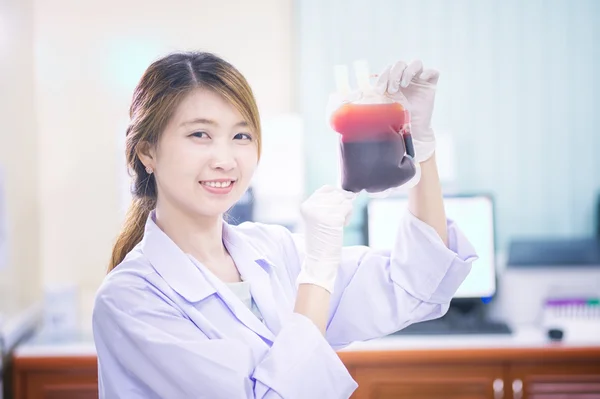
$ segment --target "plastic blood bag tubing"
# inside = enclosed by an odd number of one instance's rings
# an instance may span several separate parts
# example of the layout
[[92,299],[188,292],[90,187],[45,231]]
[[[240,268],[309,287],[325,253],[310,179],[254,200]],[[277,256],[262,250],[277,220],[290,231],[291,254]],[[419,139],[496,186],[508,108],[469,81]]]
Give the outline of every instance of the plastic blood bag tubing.
[[414,149],[410,132],[410,114],[404,104],[385,95],[380,95],[371,90],[368,71],[365,63],[355,62],[357,80],[360,88],[358,92],[350,93],[347,77],[347,69],[343,66],[336,67],[336,79],[339,93],[343,99],[330,110],[329,124],[340,136],[341,172],[342,189],[357,193],[364,190],[370,193],[380,193],[400,186],[410,181],[418,171],[414,161]]

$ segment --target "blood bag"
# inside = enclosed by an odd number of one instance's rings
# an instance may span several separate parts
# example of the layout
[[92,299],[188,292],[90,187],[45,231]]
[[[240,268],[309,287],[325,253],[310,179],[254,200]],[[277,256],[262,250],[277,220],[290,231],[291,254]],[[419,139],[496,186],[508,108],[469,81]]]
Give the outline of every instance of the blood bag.
[[365,62],[354,62],[359,91],[350,92],[347,69],[343,66],[336,66],[336,80],[339,100],[329,110],[329,122],[332,129],[339,134],[340,150],[341,184],[344,190],[355,192],[382,193],[403,185],[415,177],[418,168],[414,160],[414,149],[410,129],[410,113],[405,102],[389,97],[387,93],[381,94],[375,92],[369,82],[369,73]]

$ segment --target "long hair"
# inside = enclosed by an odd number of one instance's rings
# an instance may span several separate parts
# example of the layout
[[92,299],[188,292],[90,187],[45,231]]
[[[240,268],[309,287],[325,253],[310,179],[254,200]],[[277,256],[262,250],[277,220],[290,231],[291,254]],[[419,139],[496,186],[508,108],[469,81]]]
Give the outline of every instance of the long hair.
[[200,88],[211,90],[220,95],[237,109],[256,134],[259,157],[261,145],[261,131],[259,114],[253,93],[246,79],[235,67],[216,55],[204,52],[179,52],[168,55],[153,62],[144,73],[134,92],[129,114],[130,122],[126,132],[126,158],[132,181],[132,191],[133,199],[122,228],[113,249],[108,271],[113,270],[142,239],[147,217],[157,204],[157,189],[154,175],[147,173],[137,154],[141,144],[156,145],[162,133],[177,107],[186,95],[195,89]]

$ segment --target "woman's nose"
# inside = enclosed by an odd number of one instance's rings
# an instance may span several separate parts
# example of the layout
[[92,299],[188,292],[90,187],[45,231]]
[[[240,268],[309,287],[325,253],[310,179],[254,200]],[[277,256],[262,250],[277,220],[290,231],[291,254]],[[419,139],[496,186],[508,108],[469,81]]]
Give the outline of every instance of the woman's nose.
[[230,170],[236,167],[236,163],[234,153],[231,147],[227,145],[218,145],[213,148],[213,152],[211,160],[211,167],[214,169]]

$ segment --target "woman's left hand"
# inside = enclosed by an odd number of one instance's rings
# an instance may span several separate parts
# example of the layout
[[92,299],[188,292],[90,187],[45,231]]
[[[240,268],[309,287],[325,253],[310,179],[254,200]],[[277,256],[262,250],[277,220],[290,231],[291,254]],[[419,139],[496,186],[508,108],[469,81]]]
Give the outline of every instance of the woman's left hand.
[[439,72],[432,69],[424,69],[421,61],[417,60],[408,64],[403,61],[399,61],[389,66],[379,75],[374,87],[379,94],[386,94],[402,103],[408,103],[408,107],[411,114],[411,129],[413,141],[415,148],[415,161],[419,163],[429,159],[435,150],[436,145],[434,132],[431,126],[431,122],[434,106],[436,87],[439,77]]

